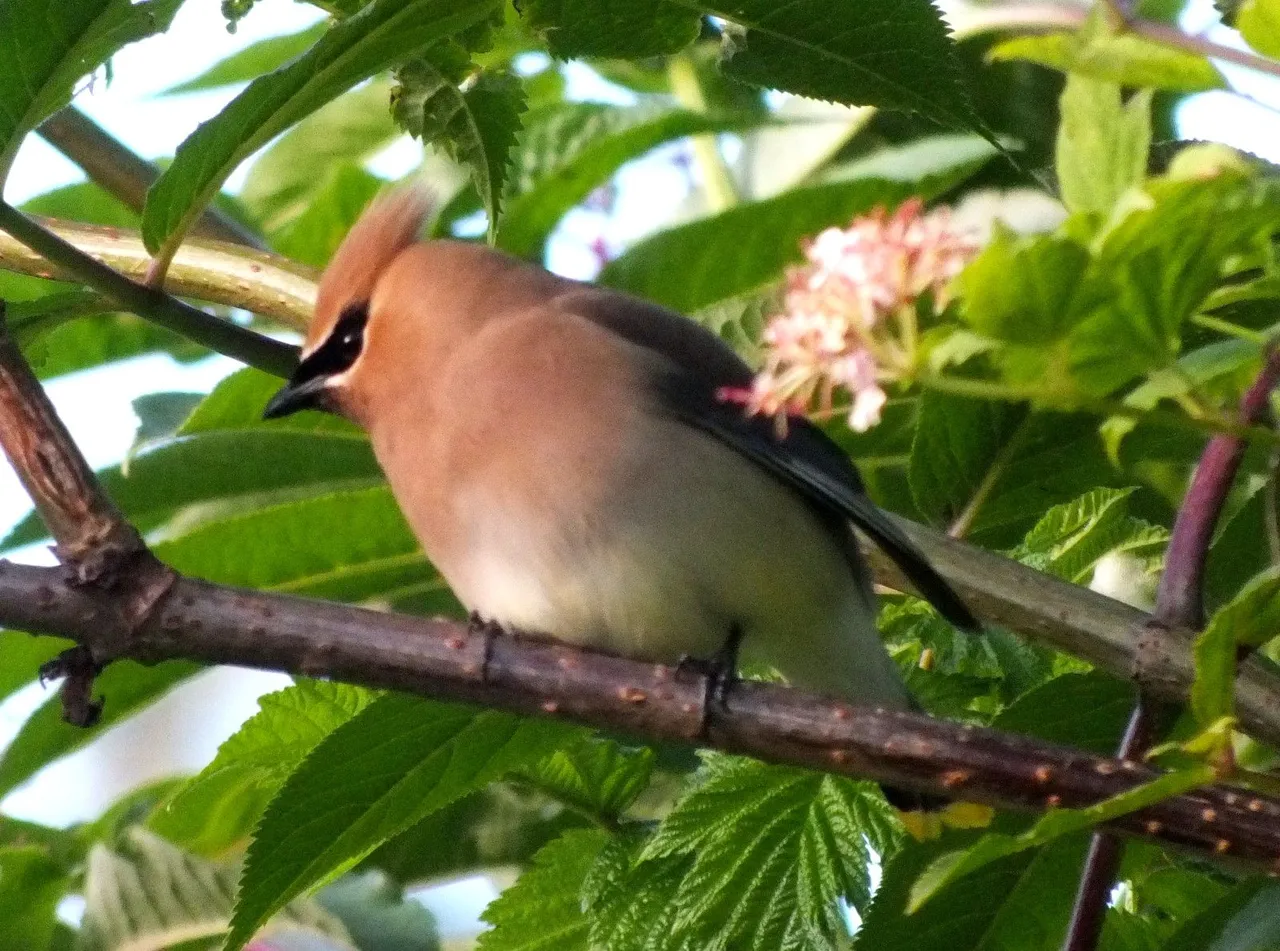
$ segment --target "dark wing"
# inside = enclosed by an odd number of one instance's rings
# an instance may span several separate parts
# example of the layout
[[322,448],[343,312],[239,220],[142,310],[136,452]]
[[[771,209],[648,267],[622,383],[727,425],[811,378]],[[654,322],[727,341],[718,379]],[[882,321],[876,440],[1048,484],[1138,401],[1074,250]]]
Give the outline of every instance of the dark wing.
[[585,289],[568,293],[562,303],[571,311],[610,329],[631,342],[661,354],[670,368],[655,381],[655,393],[664,410],[684,423],[705,432],[765,468],[824,511],[849,519],[897,563],[916,590],[953,624],[967,630],[979,630],[981,625],[955,592],[900,529],[867,497],[861,478],[848,456],[819,428],[803,418],[788,419],[787,433],[780,437],[772,419],[747,416],[741,405],[725,402],[716,396],[719,387],[746,387],[753,377],[750,368],[714,333],[680,315],[634,297],[597,289]]

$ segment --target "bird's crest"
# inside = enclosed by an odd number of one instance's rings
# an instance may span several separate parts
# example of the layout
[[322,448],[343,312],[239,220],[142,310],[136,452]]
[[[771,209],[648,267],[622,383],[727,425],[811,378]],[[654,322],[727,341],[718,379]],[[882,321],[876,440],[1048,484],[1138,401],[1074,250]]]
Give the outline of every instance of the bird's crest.
[[433,207],[433,197],[421,187],[401,186],[386,192],[374,199],[345,237],[325,270],[319,285],[316,307],[304,348],[304,354],[308,354],[326,338],[344,308],[355,301],[368,301],[379,277],[398,255],[415,242]]

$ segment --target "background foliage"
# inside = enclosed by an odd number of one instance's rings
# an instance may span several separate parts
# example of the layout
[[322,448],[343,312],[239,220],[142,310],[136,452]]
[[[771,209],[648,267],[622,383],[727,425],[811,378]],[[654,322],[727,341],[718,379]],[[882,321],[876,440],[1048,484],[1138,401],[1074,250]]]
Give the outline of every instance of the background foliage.
[[[892,382],[882,424],[861,435],[830,422],[882,505],[1081,584],[1121,577],[1111,594],[1148,599],[1176,508],[1208,433],[1224,426],[1275,328],[1280,189],[1271,167],[1215,145],[1168,141],[1167,114],[1179,95],[1225,84],[1205,57],[1115,31],[1102,12],[1073,8],[1076,29],[962,32],[956,40],[927,0],[627,0],[314,0],[331,19],[297,35],[254,44],[171,94],[247,82],[230,105],[183,142],[139,211],[85,183],[33,199],[27,211],[139,229],[153,253],[168,255],[235,168],[252,159],[244,189],[219,201],[280,253],[320,267],[381,182],[365,165],[403,130],[430,144],[423,173],[443,199],[437,229],[541,260],[565,216],[584,203],[606,208],[618,169],[656,148],[696,136],[681,154],[697,185],[679,219],[619,253],[602,248],[600,281],[689,312],[754,358],[784,275],[807,236],[912,196],[949,204],[990,238],[955,284],[956,300],[926,323],[916,364]],[[516,868],[520,876],[487,911],[482,949],[1050,949],[1062,941],[1090,817],[1031,828],[1028,817],[1000,816],[993,831],[950,831],[938,842],[909,841],[875,786],[726,756],[643,748],[557,724],[301,679],[270,697],[200,773],[135,791],[99,820],[63,831],[0,816],[0,947],[29,949],[281,946],[303,934],[317,947],[401,951],[438,947],[433,921],[404,890],[477,872]],[[207,395],[155,393],[138,402],[139,439],[127,463],[102,473],[109,492],[170,565],[210,580],[427,613],[459,610],[416,546],[358,430],[311,413],[268,424],[258,416],[276,381],[243,369]],[[929,711],[1103,752],[1113,750],[1134,699],[1127,685],[999,629],[963,636],[911,598],[885,598],[881,627],[912,688]],[[182,0],[5,0],[0,18],[0,174],[26,135],[124,44],[164,30]],[[1211,555],[1212,621],[1200,644],[1195,701],[1173,736],[1223,735],[1236,644],[1263,645],[1276,631],[1274,441],[1255,440]],[[1280,941],[1273,883],[1131,843],[1101,943],[1105,949],[1271,947]],[[110,314],[73,284],[0,274],[14,329],[46,379],[154,350],[189,360],[196,348],[129,315]],[[94,730],[72,730],[46,702],[0,756],[0,795],[196,674],[194,664],[118,664],[99,680],[108,715]],[[23,687],[61,644],[0,632],[0,700]],[[1247,44],[1264,55],[1280,54],[1280,7],[1272,0],[1246,0],[1229,11]],[[570,100],[562,74],[568,59],[586,62],[625,104]],[[1240,761],[1268,769],[1274,754],[1239,739]],[[77,928],[55,916],[69,894],[86,903]],[[42,537],[31,519],[11,533],[8,548]],[[1141,13],[1171,23],[1179,4],[1150,2]],[[230,22],[251,14],[254,0],[224,0]],[[870,108],[814,110],[797,96]],[[1202,775],[1183,751],[1179,781]]]

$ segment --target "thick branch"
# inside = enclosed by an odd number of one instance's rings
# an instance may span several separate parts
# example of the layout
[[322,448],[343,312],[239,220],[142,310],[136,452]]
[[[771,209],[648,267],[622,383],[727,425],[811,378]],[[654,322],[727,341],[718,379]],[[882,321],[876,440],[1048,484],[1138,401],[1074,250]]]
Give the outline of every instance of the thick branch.
[[[136,211],[141,212],[149,188],[160,175],[156,167],[134,153],[73,106],[68,106],[48,118],[39,128],[39,134],[83,170],[90,179],[119,201]],[[265,250],[263,241],[249,229],[214,206],[208,206],[196,221],[192,232],[208,238]]]
[[0,228],[74,276],[80,281],[112,298],[128,309],[213,350],[277,375],[287,375],[296,363],[296,349],[289,345],[246,329],[197,309],[160,290],[135,283],[107,266],[86,255],[11,206],[0,201]]
[[[125,639],[127,655],[150,663],[177,658],[278,670],[481,704],[522,713],[547,715],[656,740],[706,745],[752,756],[1015,809],[1084,805],[1102,800],[1156,777],[1156,772],[1138,763],[1094,756],[991,730],[933,720],[926,716],[856,708],[775,685],[747,681],[732,688],[724,704],[702,708],[707,685],[701,676],[533,640],[479,634],[460,623],[387,614],[326,602],[235,589],[179,577],[152,614],[125,636],[110,629],[115,607],[111,593],[67,585],[59,570],[0,563],[0,624],[96,645],[109,638],[111,652]],[[1217,787],[1174,798],[1118,821],[1113,828],[1214,854],[1233,856],[1270,867],[1280,860],[1280,802]]]

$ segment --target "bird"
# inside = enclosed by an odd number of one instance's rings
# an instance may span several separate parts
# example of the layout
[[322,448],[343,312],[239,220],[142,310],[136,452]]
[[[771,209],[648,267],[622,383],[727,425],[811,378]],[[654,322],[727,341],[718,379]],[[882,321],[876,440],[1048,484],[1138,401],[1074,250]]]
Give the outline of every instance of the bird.
[[[767,666],[798,687],[864,706],[906,711],[916,707],[876,628],[877,601],[853,525],[891,556],[919,592],[956,626],[977,631],[979,622],[896,524],[869,499],[852,460],[818,426],[797,416],[784,429],[725,396],[752,384],[752,368],[714,332],[684,316],[635,296],[559,276],[481,243],[418,237],[433,205],[424,189],[400,187],[375,198],[344,238],[322,275],[297,369],[264,409],[266,419],[314,408],[339,414],[364,427],[393,494],[429,560],[472,614],[500,627],[640,660],[669,664],[691,661],[734,666],[738,660]],[[921,797],[899,794],[910,809]]]

